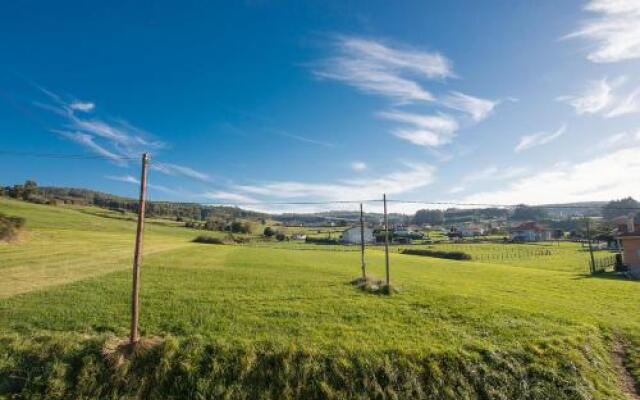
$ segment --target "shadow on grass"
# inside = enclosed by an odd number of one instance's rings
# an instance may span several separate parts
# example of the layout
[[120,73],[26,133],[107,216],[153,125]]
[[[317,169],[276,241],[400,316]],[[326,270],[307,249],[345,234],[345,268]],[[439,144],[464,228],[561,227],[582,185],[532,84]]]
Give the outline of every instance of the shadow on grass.
[[594,274],[587,274],[579,275],[574,278],[575,280],[588,279],[605,279],[610,280],[625,281],[636,282],[640,283],[640,280],[633,278],[624,272],[606,271],[598,272]]

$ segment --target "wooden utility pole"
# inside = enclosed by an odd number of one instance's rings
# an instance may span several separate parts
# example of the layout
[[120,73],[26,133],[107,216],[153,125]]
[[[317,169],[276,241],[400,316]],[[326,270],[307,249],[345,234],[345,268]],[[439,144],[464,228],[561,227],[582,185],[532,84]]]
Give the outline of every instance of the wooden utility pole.
[[586,226],[588,243],[590,255],[591,262],[591,266],[590,270],[593,275],[596,272],[595,269],[595,261],[593,251],[591,236],[590,226],[588,216],[586,219]]
[[386,194],[383,194],[384,214],[385,236],[385,280],[386,286],[390,288],[390,278],[389,257],[389,229],[388,220],[387,207]]
[[360,231],[361,247],[361,259],[362,277],[365,281],[366,279],[366,274],[365,253],[365,242],[364,237],[365,239],[364,230],[364,224],[363,205],[364,204],[360,203],[360,225],[361,233]]
[[148,154],[144,153],[142,157],[142,164],[140,184],[140,193],[138,213],[137,226],[133,265],[132,293],[131,308],[130,344],[135,345],[139,339],[138,329],[139,311],[139,289],[140,267],[142,254],[145,210],[146,206],[147,174],[147,170],[149,158]]

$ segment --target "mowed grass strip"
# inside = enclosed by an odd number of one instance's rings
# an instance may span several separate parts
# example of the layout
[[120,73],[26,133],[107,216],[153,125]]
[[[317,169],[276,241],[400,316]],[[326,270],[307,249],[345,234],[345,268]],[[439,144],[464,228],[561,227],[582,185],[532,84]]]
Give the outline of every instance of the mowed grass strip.
[[[0,211],[26,218],[26,232],[18,243],[0,244],[0,272],[4,278],[0,282],[0,298],[4,298],[38,289],[62,284],[131,267],[135,234],[135,224],[131,221],[99,217],[87,213],[85,208],[57,207],[38,205],[0,198]],[[151,224],[147,224],[144,250],[146,255],[192,245],[190,241],[194,233],[187,229],[181,229]]]

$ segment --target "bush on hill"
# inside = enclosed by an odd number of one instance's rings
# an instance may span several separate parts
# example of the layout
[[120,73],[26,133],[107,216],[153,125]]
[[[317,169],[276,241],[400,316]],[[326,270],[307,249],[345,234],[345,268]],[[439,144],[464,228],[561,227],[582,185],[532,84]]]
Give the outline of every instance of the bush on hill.
[[196,243],[215,244],[224,244],[224,242],[222,239],[214,237],[203,235],[201,235],[192,240]]

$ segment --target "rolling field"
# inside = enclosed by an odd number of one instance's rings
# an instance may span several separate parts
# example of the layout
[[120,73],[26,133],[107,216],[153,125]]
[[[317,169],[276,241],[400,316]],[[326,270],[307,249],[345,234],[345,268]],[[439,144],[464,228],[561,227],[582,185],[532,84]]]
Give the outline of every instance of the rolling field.
[[[118,337],[127,336],[134,223],[93,209],[40,206],[0,198],[0,212],[27,218],[27,230],[19,242],[0,246],[0,397],[87,398],[350,398],[625,399],[627,388],[620,382],[627,369],[637,382],[640,377],[640,283],[607,275],[585,276],[587,258],[578,245],[567,243],[540,257],[502,258],[498,261],[455,261],[391,253],[392,284],[400,291],[391,297],[361,292],[348,283],[360,273],[358,247],[320,246],[292,243],[249,245],[211,245],[190,243],[201,232],[169,226],[161,221],[147,225],[141,295],[141,332],[148,337],[160,337],[159,344],[128,359],[115,362],[106,349]],[[384,253],[374,248],[366,254],[369,274],[383,278]],[[468,251],[475,256],[505,251],[503,246],[474,244]],[[614,357],[613,347],[623,349]]]

